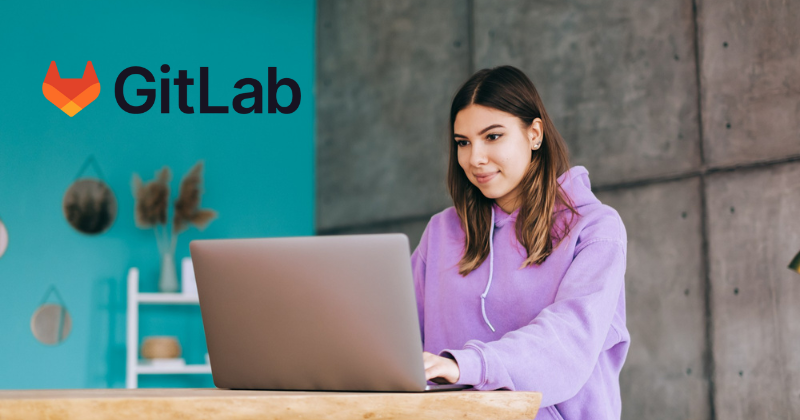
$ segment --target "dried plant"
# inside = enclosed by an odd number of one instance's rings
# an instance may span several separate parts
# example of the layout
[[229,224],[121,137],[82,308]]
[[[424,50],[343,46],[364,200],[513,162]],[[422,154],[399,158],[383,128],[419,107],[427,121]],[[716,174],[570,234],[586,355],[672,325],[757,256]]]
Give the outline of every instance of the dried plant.
[[169,196],[169,186],[168,184],[171,179],[171,173],[169,167],[165,167],[156,173],[156,179],[144,185],[138,174],[134,173],[132,182],[133,192],[135,199],[135,222],[138,227],[144,229],[166,224],[167,218],[167,211]]
[[169,201],[169,182],[171,178],[171,173],[168,167],[162,168],[156,175],[156,179],[144,184],[138,174],[133,175],[132,186],[135,199],[135,210],[134,214],[136,226],[143,229],[153,228],[160,253],[170,252],[174,254],[178,234],[186,230],[191,224],[202,230],[216,217],[217,213],[209,209],[199,209],[200,199],[202,192],[202,174],[203,164],[200,160],[182,180],[177,200],[175,202],[171,233],[167,226]]
[[216,217],[216,212],[208,209],[199,209],[200,199],[202,192],[202,178],[203,162],[198,162],[182,180],[178,198],[175,204],[175,211],[173,221],[173,233],[177,234],[188,228],[188,224],[192,224],[202,231],[208,223]]

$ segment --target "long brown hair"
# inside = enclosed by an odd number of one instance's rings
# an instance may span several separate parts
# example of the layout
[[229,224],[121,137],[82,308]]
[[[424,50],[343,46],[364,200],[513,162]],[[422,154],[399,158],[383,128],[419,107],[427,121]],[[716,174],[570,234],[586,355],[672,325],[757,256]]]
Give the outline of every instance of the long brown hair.
[[526,173],[522,180],[520,196],[522,200],[515,226],[517,239],[527,251],[528,256],[520,268],[542,263],[569,233],[570,222],[564,223],[560,230],[555,228],[556,218],[554,212],[557,204],[561,204],[575,215],[579,214],[558,184],[558,177],[569,169],[569,155],[567,146],[548,115],[534,85],[523,72],[513,66],[502,66],[480,70],[467,80],[454,97],[450,115],[450,151],[447,184],[465,234],[465,252],[459,264],[459,273],[464,276],[481,265],[489,253],[489,240],[492,199],[487,198],[468,178],[458,162],[458,151],[454,136],[454,125],[458,112],[470,105],[477,104],[509,113],[517,117],[529,128],[535,118],[541,118],[543,125],[543,138],[540,149],[531,150],[531,159]]

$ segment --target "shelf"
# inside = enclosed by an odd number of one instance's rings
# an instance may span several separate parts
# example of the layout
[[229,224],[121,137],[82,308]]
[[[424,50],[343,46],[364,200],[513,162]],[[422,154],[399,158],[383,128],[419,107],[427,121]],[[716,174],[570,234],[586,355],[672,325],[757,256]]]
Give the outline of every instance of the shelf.
[[135,299],[141,304],[199,304],[198,296],[187,295],[180,293],[136,293]]
[[128,271],[127,282],[126,357],[126,388],[131,389],[138,388],[138,379],[141,374],[212,374],[210,364],[179,364],[170,366],[160,365],[155,366],[139,359],[139,313],[141,305],[162,305],[166,304],[189,305],[199,305],[198,295],[188,295],[181,293],[139,293],[139,269],[132,266]]
[[191,364],[180,366],[155,366],[139,363],[136,367],[136,373],[141,374],[211,374],[211,367],[207,364]]

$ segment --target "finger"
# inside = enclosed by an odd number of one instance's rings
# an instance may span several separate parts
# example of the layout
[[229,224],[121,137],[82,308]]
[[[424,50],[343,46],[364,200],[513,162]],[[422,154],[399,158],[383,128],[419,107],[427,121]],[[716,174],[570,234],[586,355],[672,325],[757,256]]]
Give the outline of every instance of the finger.
[[439,376],[439,369],[438,365],[433,365],[429,367],[426,367],[425,372],[426,380],[430,380]]
[[436,358],[428,358],[425,362],[425,368],[426,380],[437,376],[440,372],[439,365],[435,359]]
[[[460,376],[460,372],[457,364],[453,360],[445,358],[438,357],[439,360],[433,366],[426,370],[426,375],[430,374],[431,376],[425,380],[431,380],[438,383],[454,383]],[[441,381],[435,380],[430,378],[441,378]]]
[[437,363],[437,356],[432,354],[432,353],[423,352],[423,360],[425,369],[427,369]]
[[426,371],[426,379],[438,384],[447,384],[452,383],[442,375],[446,374],[445,373],[442,365],[439,364]]
[[427,370],[431,368],[436,365],[436,361],[428,359],[426,360],[424,360],[424,368]]
[[[438,383],[445,383],[449,382],[443,377],[447,373],[446,370],[447,366],[443,362],[443,360],[435,360],[433,364],[430,367],[426,368],[426,380],[431,380]],[[435,380],[433,378],[441,378],[443,382]],[[444,359],[437,356],[436,355],[436,359]]]

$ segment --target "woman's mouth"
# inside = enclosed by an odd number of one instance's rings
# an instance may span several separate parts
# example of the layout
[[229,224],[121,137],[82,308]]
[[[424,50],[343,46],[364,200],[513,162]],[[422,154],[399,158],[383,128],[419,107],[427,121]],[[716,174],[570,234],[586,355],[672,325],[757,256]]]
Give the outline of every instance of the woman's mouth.
[[475,175],[478,183],[485,183],[489,181],[494,178],[494,176],[499,172],[494,172],[494,173],[479,175]]

